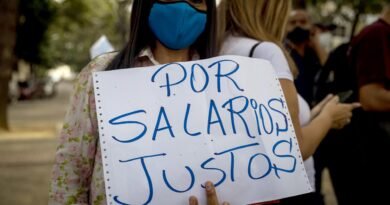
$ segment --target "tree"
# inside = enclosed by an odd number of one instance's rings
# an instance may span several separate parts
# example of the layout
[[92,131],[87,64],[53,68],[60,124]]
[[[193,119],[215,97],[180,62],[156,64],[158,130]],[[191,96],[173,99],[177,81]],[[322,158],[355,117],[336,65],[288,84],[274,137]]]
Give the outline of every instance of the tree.
[[117,29],[120,35],[120,40],[123,45],[128,40],[129,28],[130,23],[129,18],[130,18],[130,14],[128,10],[129,7],[132,2],[132,0],[116,0],[117,2],[117,13],[118,17],[117,24]]
[[[317,18],[322,22],[328,23],[341,22],[339,21],[346,22],[351,28],[351,34],[350,38],[352,38],[356,32],[358,25],[360,21],[360,17],[364,14],[369,13],[377,13],[381,11],[384,2],[390,2],[389,0],[327,0],[294,0],[295,6],[301,7],[309,4],[316,11],[312,13],[317,14]],[[329,5],[330,3],[335,5],[334,11],[329,12],[324,12],[324,6]],[[351,14],[349,11],[352,11],[352,16]],[[350,9],[344,9],[348,7]]]
[[52,20],[55,13],[55,10],[53,6],[52,0],[20,0],[19,13],[20,11],[20,18],[17,28],[16,54],[19,59],[22,59],[31,64],[42,64],[43,58],[42,54],[41,45],[45,40],[47,30]]
[[52,1],[48,0],[27,0],[13,1],[1,0],[0,14],[2,14],[0,17],[0,30],[1,34],[0,41],[0,68],[1,66],[0,75],[0,129],[8,130],[7,115],[8,93],[8,84],[13,70],[17,68],[17,60],[22,59],[31,64],[40,64],[42,60],[42,52],[40,52],[40,46],[44,39],[45,33],[48,27],[53,11],[50,6]]
[[16,43],[16,30],[18,18],[18,1],[16,0],[8,1],[10,0],[0,0],[0,39],[0,130],[8,130],[7,112],[8,96],[8,83],[10,79],[13,68],[16,66],[16,58],[14,50]]
[[47,66],[53,67],[61,64],[65,64],[69,65],[76,70],[80,70],[82,68],[90,61],[89,50],[93,43],[102,35],[107,35],[109,40],[116,46],[120,40],[120,35],[116,28],[118,19],[117,12],[117,4],[116,0],[64,0],[64,1],[56,3],[57,12],[53,23],[50,25],[48,33],[48,41],[45,42],[43,46],[44,58]]

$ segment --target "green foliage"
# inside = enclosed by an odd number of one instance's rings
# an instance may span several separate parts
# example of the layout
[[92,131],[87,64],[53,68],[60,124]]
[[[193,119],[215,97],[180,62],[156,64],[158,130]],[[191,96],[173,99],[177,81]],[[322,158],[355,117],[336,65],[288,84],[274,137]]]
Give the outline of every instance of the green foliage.
[[45,41],[45,35],[54,14],[55,10],[51,0],[20,0],[19,9],[19,15],[20,13],[19,22],[17,28],[17,32],[16,53],[17,57],[26,61],[33,64],[39,64],[43,63],[43,58],[42,53],[40,48],[41,44]]
[[390,0],[306,0],[307,3],[312,6],[317,7],[329,1],[331,1],[335,2],[338,8],[341,8],[341,6],[348,6],[352,8],[356,11],[358,11],[360,5],[362,8],[362,13],[377,13],[381,11],[383,6],[383,3],[388,2],[390,2]]
[[55,66],[61,64],[67,64],[76,70],[79,70],[89,62],[89,50],[93,43],[102,35],[106,35],[111,42],[115,45],[119,43],[120,36],[116,31],[116,23],[119,17],[116,15],[117,5],[115,0],[65,0],[60,3],[55,4],[57,12],[54,21],[51,25],[48,32],[48,39],[43,46],[43,50],[47,66]]

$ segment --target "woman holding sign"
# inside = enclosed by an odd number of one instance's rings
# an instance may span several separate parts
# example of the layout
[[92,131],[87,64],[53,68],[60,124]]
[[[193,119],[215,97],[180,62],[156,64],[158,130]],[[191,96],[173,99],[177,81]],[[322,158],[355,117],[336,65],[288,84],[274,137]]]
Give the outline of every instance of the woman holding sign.
[[[51,186],[49,204],[90,204],[97,205],[106,204],[105,184],[103,177],[103,170],[100,146],[98,142],[98,128],[92,78],[92,72],[97,71],[136,67],[141,67],[174,62],[195,60],[213,57],[216,53],[216,5],[214,0],[189,0],[185,1],[157,0],[133,0],[130,30],[130,40],[119,53],[109,53],[96,58],[85,67],[79,75],[75,87],[75,92],[72,98],[71,103],[60,137],[60,144],[57,151]],[[215,190],[209,196],[215,199]]]
[[283,47],[282,42],[285,35],[285,29],[292,4],[292,0],[284,1],[279,1],[255,0],[251,1],[233,0],[222,0],[220,16],[222,21],[226,21],[222,24],[224,33],[228,35],[223,36],[224,41],[221,52],[223,54],[230,54],[246,56],[264,59],[270,61],[274,68],[284,92],[297,135],[301,152],[311,181],[312,187],[314,184],[314,165],[311,156],[327,133],[332,128],[341,128],[348,124],[352,115],[352,110],[360,106],[359,104],[343,104],[338,102],[338,97],[334,97],[330,95],[311,111],[307,103],[297,93],[294,84],[294,78],[293,74],[297,73],[295,64]]

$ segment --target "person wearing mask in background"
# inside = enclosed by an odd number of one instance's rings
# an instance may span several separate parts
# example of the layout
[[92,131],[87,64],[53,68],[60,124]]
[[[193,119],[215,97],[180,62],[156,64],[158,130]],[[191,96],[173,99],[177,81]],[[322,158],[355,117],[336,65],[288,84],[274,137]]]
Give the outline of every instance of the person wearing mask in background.
[[361,193],[359,193],[360,203],[371,204],[383,204],[388,199],[389,189],[387,188],[390,183],[390,177],[388,169],[384,168],[389,161],[390,157],[389,146],[390,148],[390,1],[383,1],[383,10],[382,14],[378,20],[365,28],[353,39],[350,52],[350,57],[353,67],[357,73],[358,91],[360,101],[364,110],[359,122],[360,144],[361,149],[363,153],[362,158],[362,163],[351,168],[358,168],[361,178],[357,179],[361,188]]
[[[120,52],[101,55],[90,62],[79,74],[75,86],[75,92],[72,98],[71,103],[59,140],[60,145],[57,150],[51,185],[49,200],[49,205],[77,205],[106,205],[106,194],[103,175],[103,170],[95,102],[93,91],[92,72],[125,68],[142,67],[181,61],[188,61],[209,58],[217,55],[216,44],[216,4],[214,0],[191,0],[183,1],[161,0],[133,0],[132,9],[129,41]],[[216,194],[213,186],[209,181],[206,185],[208,205],[217,205]],[[191,197],[189,204],[196,203],[195,197]]]
[[[274,67],[284,92],[293,121],[300,123],[295,129],[301,130],[302,136],[298,136],[301,151],[312,186],[314,186],[314,165],[311,156],[328,131],[332,128],[341,128],[348,124],[352,114],[351,111],[360,105],[356,103],[350,104],[343,104],[338,102],[338,98],[331,95],[327,97],[312,110],[304,99],[297,94],[293,81],[292,69],[294,71],[295,65],[291,58],[283,48],[282,43],[289,14],[292,2],[291,0],[281,2],[279,1],[255,0],[244,1],[240,0],[222,0],[219,14],[221,23],[221,33],[224,34],[223,39],[221,54],[238,55],[264,59],[269,61]],[[282,200],[282,204],[294,204],[287,201]]]
[[299,8],[300,9],[294,9],[290,14],[287,26],[287,33],[285,41],[286,46],[298,69],[299,73],[295,81],[298,93],[308,102],[310,106],[314,106],[316,102],[314,101],[315,91],[315,79],[318,73],[327,60],[328,54],[321,45],[320,40],[320,30],[312,24],[309,15],[307,11]]

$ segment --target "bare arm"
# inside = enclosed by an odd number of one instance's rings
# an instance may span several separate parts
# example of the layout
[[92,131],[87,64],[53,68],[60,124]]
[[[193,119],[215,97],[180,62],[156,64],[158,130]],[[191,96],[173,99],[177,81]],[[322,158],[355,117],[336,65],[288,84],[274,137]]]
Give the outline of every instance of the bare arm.
[[88,194],[89,189],[96,149],[97,137],[89,111],[90,99],[88,93],[92,90],[91,81],[87,76],[86,72],[81,72],[75,85],[75,92],[72,98],[69,110],[62,130],[60,134],[59,145],[56,154],[55,162],[53,168],[53,173],[49,198],[49,205],[71,204],[86,205],[90,202]]
[[287,103],[294,127],[298,141],[302,156],[304,160],[310,157],[315,151],[327,133],[332,127],[335,128],[339,127],[338,123],[341,123],[341,127],[349,122],[345,120],[348,119],[352,116],[352,110],[360,106],[360,105],[355,103],[351,104],[338,104],[338,96],[330,100],[329,101],[329,97],[325,99],[326,103],[323,107],[318,115],[305,127],[301,128],[299,120],[299,108],[297,94],[295,87],[292,81],[286,80],[281,79],[280,81]]
[[306,156],[311,156],[315,152],[319,145],[326,135],[331,128],[332,126],[332,120],[329,116],[322,114],[321,114],[316,117],[306,126],[302,127],[302,133],[303,137],[305,140],[302,150],[306,150],[305,151]]
[[317,106],[312,110],[320,109],[319,114],[315,117],[306,125],[302,129],[302,133],[304,141],[303,148],[308,156],[313,155],[319,145],[331,128],[339,129],[343,128],[347,124],[349,123],[352,116],[352,110],[361,106],[359,103],[355,103],[347,104],[339,103],[339,98],[337,97],[328,96]]
[[360,97],[360,101],[364,110],[371,111],[375,111],[386,112],[390,111],[390,91],[385,89],[383,85],[375,83],[371,83],[373,84],[368,84],[361,87],[359,91]]
[[304,142],[303,143],[302,133],[299,120],[299,107],[298,103],[297,92],[294,84],[291,80],[281,79],[280,78],[280,83],[284,93],[284,95],[286,99],[288,108],[290,113],[294,128],[297,138],[302,154],[303,159],[307,159],[310,155],[308,156],[306,155],[302,146]]

